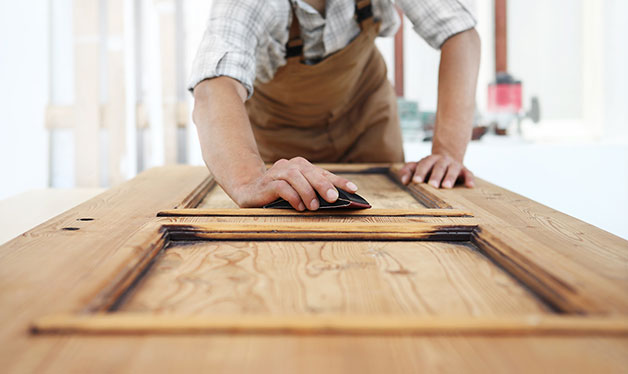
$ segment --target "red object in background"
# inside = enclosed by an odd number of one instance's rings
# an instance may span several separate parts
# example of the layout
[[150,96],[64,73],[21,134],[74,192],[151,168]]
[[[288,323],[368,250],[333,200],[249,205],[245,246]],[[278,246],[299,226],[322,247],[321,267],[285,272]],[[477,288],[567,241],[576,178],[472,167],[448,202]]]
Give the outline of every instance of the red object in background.
[[514,82],[510,83],[495,83],[489,84],[488,91],[488,110],[491,112],[500,112],[517,113],[521,111],[522,107],[522,87],[521,82]]

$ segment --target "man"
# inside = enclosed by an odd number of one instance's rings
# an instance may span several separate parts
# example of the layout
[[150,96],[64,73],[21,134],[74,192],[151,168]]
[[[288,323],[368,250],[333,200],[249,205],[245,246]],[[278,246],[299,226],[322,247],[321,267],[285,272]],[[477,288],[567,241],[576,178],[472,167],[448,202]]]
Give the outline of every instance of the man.
[[[193,66],[190,85],[195,97],[194,116],[205,162],[217,181],[240,207],[259,207],[281,196],[299,211],[319,209],[315,190],[330,203],[338,198],[336,187],[355,192],[358,187],[351,182],[313,165],[309,162],[403,162],[403,151],[394,91],[386,78],[386,65],[374,42],[375,36],[392,36],[398,27],[399,19],[391,0],[214,0],[211,17]],[[435,187],[451,188],[458,179],[468,187],[473,187],[473,174],[463,166],[463,157],[470,138],[480,51],[480,46],[474,19],[461,0],[396,0],[397,4],[412,21],[415,31],[433,47],[441,49],[436,125],[431,155],[417,162],[408,162],[401,171],[402,183],[427,181]],[[264,162],[275,163],[267,170]]]

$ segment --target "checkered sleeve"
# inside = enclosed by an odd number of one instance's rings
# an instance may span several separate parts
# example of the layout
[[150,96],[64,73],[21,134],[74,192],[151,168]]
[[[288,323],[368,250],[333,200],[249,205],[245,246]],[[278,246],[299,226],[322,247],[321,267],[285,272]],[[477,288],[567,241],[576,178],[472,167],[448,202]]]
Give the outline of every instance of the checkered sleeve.
[[188,84],[188,88],[191,92],[197,84],[206,79],[221,76],[227,76],[237,80],[247,89],[249,97],[253,95],[253,86],[256,74],[256,60],[255,53],[258,42],[265,28],[264,22],[268,19],[268,7],[264,8],[264,1],[250,0],[215,0],[210,15],[207,26],[193,63]]
[[442,45],[447,39],[456,34],[472,28],[476,25],[476,20],[469,8],[463,0],[396,0],[396,2],[413,24],[415,31],[431,46],[436,49],[440,49]]

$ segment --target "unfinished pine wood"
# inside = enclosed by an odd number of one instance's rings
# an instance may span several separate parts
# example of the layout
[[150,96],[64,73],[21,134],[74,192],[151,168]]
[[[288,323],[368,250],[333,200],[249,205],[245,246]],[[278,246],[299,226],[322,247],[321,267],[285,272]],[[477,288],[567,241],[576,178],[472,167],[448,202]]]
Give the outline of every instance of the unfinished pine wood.
[[165,223],[172,222],[205,223],[211,222],[222,223],[249,223],[264,222],[269,223],[292,222],[296,223],[335,222],[340,224],[349,223],[394,223],[403,224],[428,223],[446,225],[458,225],[463,226],[477,223],[470,212],[451,209],[381,209],[373,208],[364,210],[323,209],[316,211],[298,212],[294,210],[253,208],[241,209],[174,209],[159,211],[158,217],[170,217],[158,221]]
[[[368,336],[303,334],[237,335],[230,334],[169,336],[152,334],[115,336],[52,335],[34,337],[28,332],[31,323],[44,316],[78,310],[89,303],[92,290],[107,282],[104,273],[98,270],[140,226],[155,218],[157,211],[181,207],[183,202],[207,177],[205,168],[172,167],[152,170],[131,181],[55,218],[0,247],[0,318],[7,322],[0,331],[0,363],[5,372],[237,372],[361,373],[456,372],[590,372],[622,373],[628,365],[628,339],[622,336],[612,338],[587,334],[532,336],[503,334],[491,336]],[[582,268],[618,286],[623,286],[619,271],[626,242],[600,230],[558,213],[517,195],[506,195],[497,187],[487,184],[485,192],[457,188],[450,191],[432,191],[434,195],[456,208],[470,211],[479,219],[480,229],[487,222],[503,230],[507,226],[518,234],[487,227],[505,240],[515,253],[541,255],[546,269],[559,280],[565,279],[575,291],[587,297],[607,295],[599,284],[591,287],[587,273],[578,273]],[[599,298],[596,305],[614,305],[616,316],[601,315],[595,318],[620,318],[626,314],[616,305],[627,297],[614,295],[603,301]],[[230,217],[190,217],[183,220],[226,219]],[[588,264],[573,268],[569,276],[565,273],[571,264]],[[257,220],[271,220],[277,217],[251,217]],[[468,208],[455,199],[468,200]],[[551,265],[565,269],[555,273]],[[515,215],[509,211],[514,207],[521,212]],[[93,218],[93,221],[76,221],[81,218]],[[345,171],[354,166],[340,165]],[[581,318],[590,318],[588,310]],[[601,249],[606,254],[592,253]]]
[[[155,222],[166,223],[182,223],[199,224],[214,223],[249,224],[260,223],[265,224],[288,223],[326,223],[349,224],[363,223],[408,225],[419,224],[450,225],[460,226],[477,225],[478,222],[472,217],[451,217],[429,216],[378,216],[346,215],[304,214],[295,216],[289,215],[264,215],[254,216],[236,215],[214,216],[162,216],[156,219]],[[237,209],[230,209],[236,213]]]
[[315,211],[309,211],[299,212],[294,210],[284,209],[270,209],[258,208],[236,209],[203,209],[193,208],[191,209],[172,209],[159,211],[157,216],[166,217],[190,217],[194,216],[203,217],[228,217],[232,216],[251,217],[267,217],[272,216],[295,217],[400,217],[472,217],[472,213],[464,211],[451,209],[380,209],[376,208],[355,210],[351,209],[323,209]]
[[514,317],[434,317],[398,315],[373,315],[325,316],[299,315],[262,317],[246,315],[179,316],[147,315],[143,313],[109,313],[89,317],[73,315],[61,315],[45,317],[37,321],[33,328],[36,333],[87,334],[135,334],[139,333],[184,334],[212,333],[247,334],[274,334],[278,332],[286,334],[303,334],[390,335],[437,335],[455,334],[459,336],[488,336],[503,335],[516,336],[527,335],[628,336],[628,319],[624,317],[606,318],[563,316],[541,316],[537,315]]
[[[53,339],[42,345],[33,341],[28,335],[26,327],[35,317],[64,310],[81,310],[89,301],[90,291],[110,281],[111,271],[101,271],[104,260],[115,254],[121,245],[145,223],[154,218],[156,210],[172,208],[178,204],[207,178],[208,171],[203,167],[178,166],[152,169],[141,174],[132,180],[109,190],[86,202],[38,226],[1,246],[0,253],[0,318],[11,323],[5,324],[0,332],[0,363],[9,363],[20,358],[26,351],[45,352],[59,343]],[[31,359],[34,366],[46,357],[37,355]],[[38,371],[33,368],[25,371]]]
[[[424,192],[436,201],[445,201],[455,208],[472,211],[481,226],[474,242],[486,250],[492,258],[520,278],[529,280],[528,286],[551,300],[553,304],[565,311],[577,313],[598,313],[603,314],[628,313],[628,300],[626,291],[628,287],[628,242],[611,234],[521,196],[477,178],[476,188],[436,189],[424,183],[413,187]],[[397,166],[391,169],[391,174],[396,175]],[[506,258],[499,253],[510,253]]]
[[146,372],[154,373],[167,372],[289,373],[413,373],[417,372],[472,373],[502,372],[515,373],[624,373],[628,360],[626,356],[628,344],[625,338],[591,337],[584,339],[563,336],[535,337],[518,336],[474,337],[449,336],[445,337],[306,335],[290,336],[268,335],[238,335],[224,334],[209,337],[204,335],[168,336],[140,335],[87,337],[83,336],[66,336],[50,338],[38,337],[30,350],[8,360],[4,368],[9,372],[118,372],[123,373]]
[[364,315],[372,314],[411,315],[461,315],[482,316],[545,313],[547,309],[521,286],[472,248],[462,244],[418,242],[256,242],[204,242],[173,244],[162,254],[126,301],[119,307],[120,311],[154,314],[191,315]]
[[196,207],[192,207],[190,208],[209,209],[239,209],[238,205],[230,198],[218,184],[214,184],[208,191],[204,198],[200,201]]
[[415,222],[411,224],[389,223],[373,223],[357,222],[353,223],[321,222],[229,223],[204,222],[198,223],[177,222],[161,226],[158,232],[167,232],[169,237],[174,240],[195,240],[204,239],[217,240],[222,239],[239,240],[243,239],[270,240],[274,239],[285,240],[302,240],[307,239],[330,240],[436,240],[461,241],[469,241],[476,226],[473,222],[459,225],[424,223]]

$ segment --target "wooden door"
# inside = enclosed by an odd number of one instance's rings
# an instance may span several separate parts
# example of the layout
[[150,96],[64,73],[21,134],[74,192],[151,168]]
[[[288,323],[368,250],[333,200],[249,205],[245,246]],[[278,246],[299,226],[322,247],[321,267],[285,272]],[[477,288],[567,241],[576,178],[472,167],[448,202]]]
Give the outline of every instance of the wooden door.
[[[74,239],[74,255],[90,270],[82,282],[54,304],[53,312],[32,314],[30,324],[33,335],[69,334],[77,339],[117,336],[122,342],[138,333],[156,337],[199,334],[209,341],[224,336],[272,336],[289,341],[302,341],[304,336],[350,339],[357,351],[348,355],[357,361],[360,350],[376,342],[424,339],[428,342],[488,339],[487,347],[496,351],[506,337],[520,355],[502,359],[482,368],[495,369],[504,364],[528,363],[528,368],[565,368],[565,362],[527,349],[531,343],[544,346],[549,338],[568,348],[547,348],[573,355],[575,369],[596,368],[620,369],[626,361],[628,325],[628,247],[623,240],[481,180],[476,189],[437,190],[423,184],[404,187],[396,180],[396,168],[382,165],[328,165],[330,169],[354,181],[374,208],[360,211],[325,211],[304,213],[269,209],[237,209],[211,177],[202,178],[201,169],[169,168],[144,174],[118,195],[131,196],[142,209],[103,204],[103,217],[76,217],[71,226],[58,228],[62,236],[81,235],[84,230],[94,229],[98,234]],[[594,341],[608,351],[576,366],[578,352],[584,352]],[[410,340],[399,354],[402,359],[414,361]],[[87,244],[109,237],[110,243],[97,243],[102,252],[86,249]],[[82,247],[99,261],[89,260],[77,253]],[[167,201],[154,204],[151,217],[149,203],[165,196]],[[162,195],[149,192],[161,184]],[[301,358],[291,357],[297,367]]]

